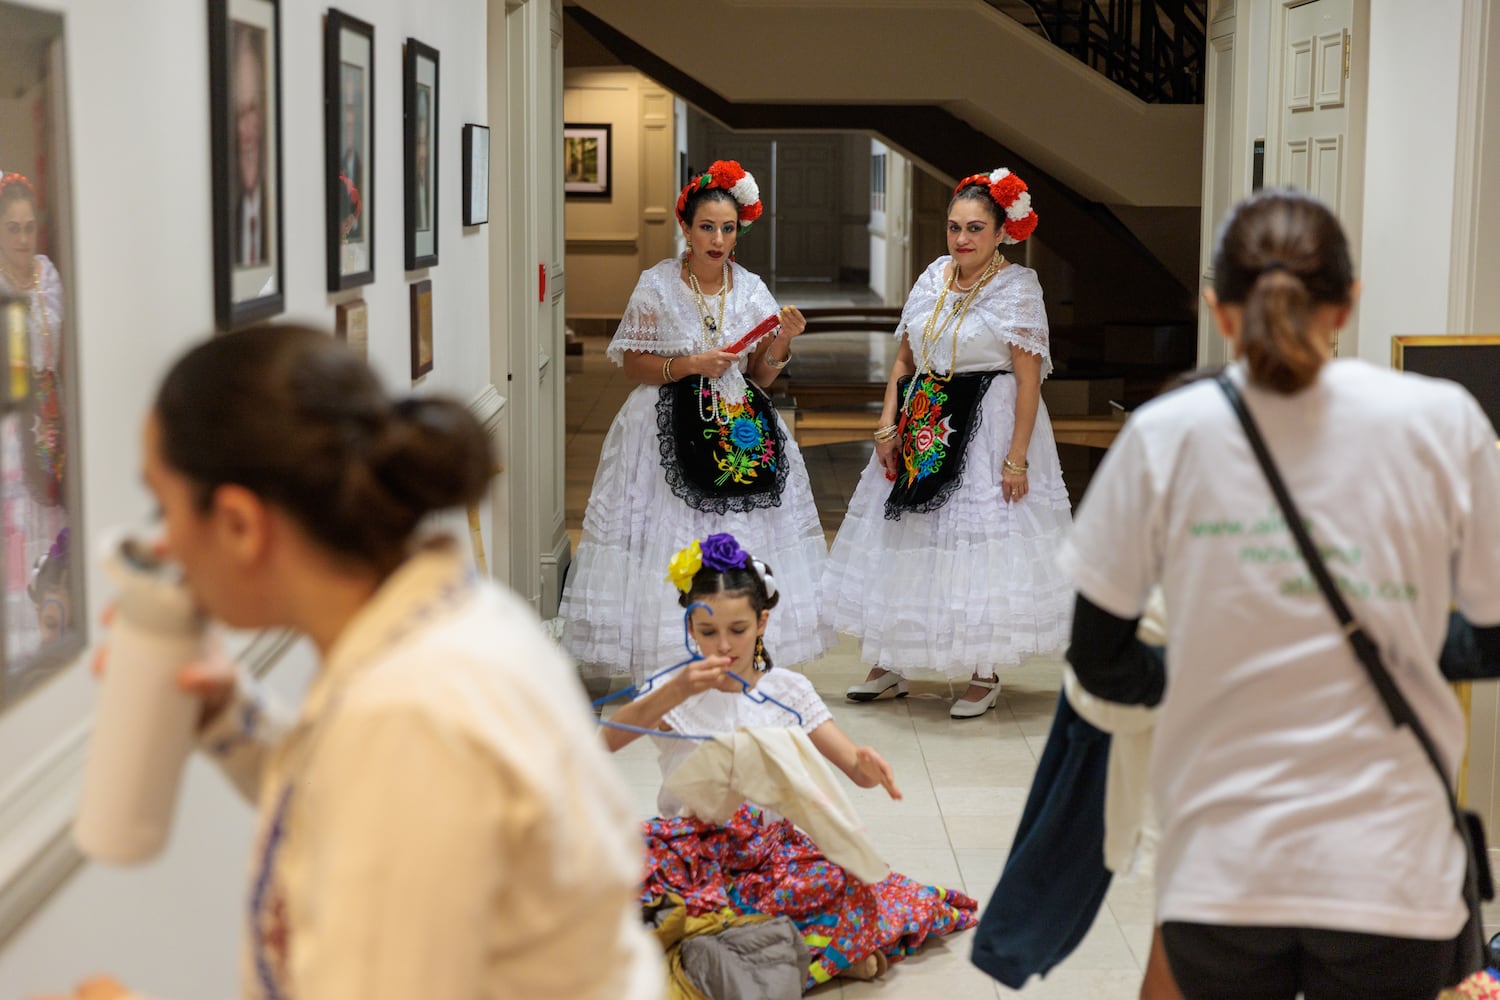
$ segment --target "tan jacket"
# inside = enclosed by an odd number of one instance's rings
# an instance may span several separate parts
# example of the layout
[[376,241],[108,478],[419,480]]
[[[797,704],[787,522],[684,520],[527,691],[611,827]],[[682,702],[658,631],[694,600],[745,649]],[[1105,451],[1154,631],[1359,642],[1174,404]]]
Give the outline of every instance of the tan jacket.
[[243,793],[259,803],[261,819],[252,865],[242,997],[287,1000],[473,1000],[523,997],[583,1000],[656,1000],[662,992],[661,951],[640,923],[637,894],[644,850],[621,784],[604,751],[573,667],[544,635],[531,609],[507,591],[475,581],[453,543],[424,548],[391,578],[341,636],[310,688],[296,722],[283,732],[259,695],[248,687],[204,739]]

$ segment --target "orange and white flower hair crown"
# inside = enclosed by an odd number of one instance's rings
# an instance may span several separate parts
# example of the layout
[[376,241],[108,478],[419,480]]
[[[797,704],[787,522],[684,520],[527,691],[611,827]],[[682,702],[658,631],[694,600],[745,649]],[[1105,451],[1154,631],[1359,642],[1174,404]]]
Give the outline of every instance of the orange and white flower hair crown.
[[1018,244],[1031,236],[1038,224],[1038,217],[1031,205],[1031,198],[1026,183],[1010,170],[1002,167],[988,173],[975,174],[961,180],[954,190],[955,196],[967,187],[983,185],[1004,215],[1002,226],[1001,241],[1006,244]]
[[684,217],[689,195],[696,190],[719,188],[727,191],[739,206],[738,213],[739,228],[742,232],[761,216],[763,209],[758,187],[753,177],[736,161],[719,160],[711,164],[707,171],[689,181],[680,194],[676,206],[676,214],[683,225],[689,225],[691,220]]

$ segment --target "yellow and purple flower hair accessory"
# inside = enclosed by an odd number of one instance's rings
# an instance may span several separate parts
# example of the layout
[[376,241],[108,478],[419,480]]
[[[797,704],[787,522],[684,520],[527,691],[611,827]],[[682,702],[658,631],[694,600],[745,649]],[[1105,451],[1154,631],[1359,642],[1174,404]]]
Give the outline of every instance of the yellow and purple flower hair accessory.
[[683,593],[689,593],[694,576],[703,567],[703,553],[699,542],[696,538],[693,542],[676,553],[669,562],[667,579]]

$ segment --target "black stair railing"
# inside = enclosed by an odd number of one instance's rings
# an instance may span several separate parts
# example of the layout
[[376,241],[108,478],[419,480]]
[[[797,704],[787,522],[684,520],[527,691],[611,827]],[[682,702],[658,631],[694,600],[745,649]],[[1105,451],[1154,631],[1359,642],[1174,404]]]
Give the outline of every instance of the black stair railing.
[[[1154,103],[1202,103],[1206,54],[1206,0],[1023,0],[1034,16],[1026,20],[1048,40],[1144,100]],[[1014,15],[1017,0],[989,0],[998,9]]]

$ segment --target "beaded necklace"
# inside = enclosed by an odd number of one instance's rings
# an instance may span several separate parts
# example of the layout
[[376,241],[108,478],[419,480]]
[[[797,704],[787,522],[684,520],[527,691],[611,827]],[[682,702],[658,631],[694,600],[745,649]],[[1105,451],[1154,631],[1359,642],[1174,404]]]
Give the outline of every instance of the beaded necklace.
[[[688,282],[693,293],[698,312],[704,329],[706,345],[711,349],[718,349],[723,332],[723,325],[729,282],[729,265],[727,261],[721,267],[721,284],[718,292],[717,320],[708,304],[698,279],[690,265],[686,267]],[[704,393],[699,396],[700,415],[705,423],[714,423],[722,426],[729,419],[728,408],[724,403],[716,380],[709,380],[708,407],[704,407]]]
[[33,258],[31,278],[28,284],[20,282],[8,266],[0,265],[0,270],[7,282],[20,295],[24,295],[28,302],[28,313],[33,311],[37,314],[40,324],[40,334],[43,339],[50,338],[52,332],[44,303],[41,300],[40,290],[41,268],[40,263]]
[[[932,352],[951,326],[950,364],[947,371],[951,375],[956,367],[958,332],[966,314],[979,292],[1003,265],[1003,259],[997,250],[973,285],[966,289],[959,285],[962,295],[955,300],[947,317],[943,319],[943,309],[950,291],[957,285],[958,267],[956,262],[923,329],[920,342],[921,354],[917,376],[924,372],[933,373]],[[909,402],[920,378],[914,377],[909,382],[903,408]]]
[[727,262],[722,266],[721,277],[721,286],[717,295],[718,301],[717,320],[709,307],[697,277],[690,265],[687,269],[689,285],[692,289],[705,332],[706,343],[711,348],[717,347],[722,332],[729,279],[729,268]]

